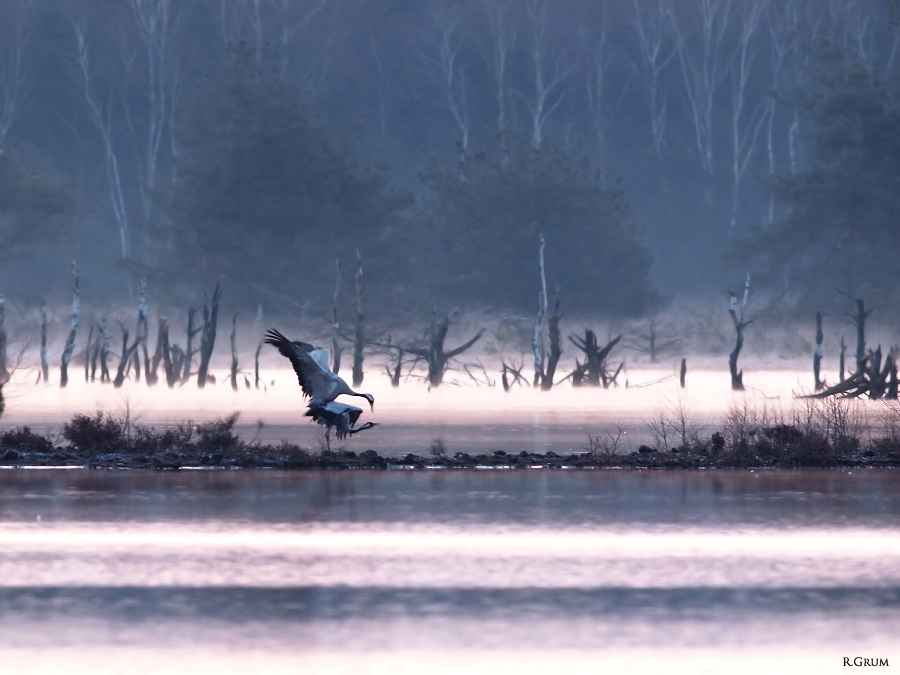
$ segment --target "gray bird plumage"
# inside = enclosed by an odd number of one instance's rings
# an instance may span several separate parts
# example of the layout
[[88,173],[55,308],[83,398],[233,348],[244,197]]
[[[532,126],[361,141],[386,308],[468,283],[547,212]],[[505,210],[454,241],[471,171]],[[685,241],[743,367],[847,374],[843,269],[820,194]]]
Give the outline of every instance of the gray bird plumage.
[[363,397],[370,403],[370,409],[374,410],[374,397],[370,394],[357,392],[351,389],[344,380],[330,370],[330,356],[328,350],[303,342],[292,342],[275,329],[269,329],[263,342],[275,346],[279,352],[290,360],[304,395],[310,399],[309,408],[312,409],[323,406],[333,401],[340,395],[347,395]]
[[352,434],[377,426],[375,422],[368,422],[358,427],[353,426],[357,421],[362,412],[360,408],[346,404],[332,401],[323,405],[311,406],[306,414],[319,424],[326,426],[326,439],[331,428],[335,428],[335,434],[338,439],[343,439]]

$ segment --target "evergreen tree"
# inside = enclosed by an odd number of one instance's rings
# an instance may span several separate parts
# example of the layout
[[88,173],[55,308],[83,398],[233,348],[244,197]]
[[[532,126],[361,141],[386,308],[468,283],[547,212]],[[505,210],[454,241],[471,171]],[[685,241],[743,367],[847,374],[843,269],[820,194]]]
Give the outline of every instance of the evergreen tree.
[[391,190],[386,166],[363,167],[352,147],[352,139],[332,132],[310,111],[298,88],[283,79],[267,54],[259,63],[254,52],[244,44],[237,44],[216,79],[200,84],[191,94],[177,135],[177,178],[165,209],[170,224],[157,234],[157,261],[164,281],[208,284],[223,275],[232,281],[231,291],[255,307],[262,297],[273,294],[299,301],[320,295],[324,298],[332,281],[335,256],[351,258],[356,247],[362,248],[366,260],[378,264],[410,198],[408,194]]
[[451,297],[467,297],[499,306],[534,310],[539,283],[537,256],[539,235],[546,237],[546,267],[550,288],[560,283],[571,306],[584,310],[626,315],[639,314],[660,301],[650,282],[651,255],[640,239],[640,227],[621,186],[606,184],[584,155],[577,157],[546,139],[537,150],[523,137],[503,134],[489,151],[479,150],[462,155],[458,167],[446,167],[432,159],[422,178],[433,194],[424,207],[433,246],[430,264],[438,291]]
[[0,263],[9,261],[28,247],[41,242],[46,242],[57,235],[63,223],[62,217],[76,213],[76,200],[66,184],[60,181],[53,181],[30,167],[24,156],[0,152]]
[[784,207],[785,216],[766,229],[758,228],[733,246],[726,259],[755,262],[769,285],[802,306],[815,309],[836,301],[835,286],[884,306],[900,286],[900,268],[895,264],[900,241],[900,116],[897,85],[887,86],[863,65],[828,42],[820,42],[814,47],[818,65],[816,72],[818,87],[811,91],[797,91],[782,95],[783,100],[796,108],[815,124],[816,134],[808,168],[795,174],[773,178],[771,188],[776,199]]

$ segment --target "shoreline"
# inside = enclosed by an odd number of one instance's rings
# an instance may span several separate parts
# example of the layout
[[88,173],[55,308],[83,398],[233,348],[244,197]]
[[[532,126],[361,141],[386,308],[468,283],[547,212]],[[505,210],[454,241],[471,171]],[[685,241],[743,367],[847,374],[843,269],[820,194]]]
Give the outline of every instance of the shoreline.
[[673,433],[671,420],[658,438],[660,448],[641,445],[636,451],[622,448],[618,431],[589,435],[581,451],[510,452],[491,448],[488,440],[482,452],[451,452],[441,439],[432,440],[425,453],[409,452],[385,456],[370,448],[357,453],[340,444],[333,449],[306,447],[284,440],[274,443],[242,439],[235,428],[238,415],[200,424],[186,422],[158,429],[99,412],[89,415],[77,414],[62,425],[63,444],[26,426],[10,428],[0,434],[0,468],[77,467],[90,470],[107,469],[194,470],[200,469],[361,470],[425,469],[473,470],[510,469],[523,470],[644,470],[900,468],[900,429],[892,427],[885,436],[863,435],[871,429],[829,419],[818,423],[798,419],[765,421],[745,411],[737,418],[732,416],[722,428],[708,435],[692,434],[683,419],[675,427],[680,433]]
[[588,452],[561,456],[552,452],[544,454],[523,452],[516,456],[503,452],[475,455],[460,452],[453,457],[426,457],[413,453],[400,457],[383,457],[372,449],[358,453],[347,450],[313,452],[286,444],[276,448],[264,446],[228,456],[218,453],[197,457],[169,451],[149,455],[126,452],[76,453],[58,447],[50,454],[12,450],[17,455],[14,459],[8,449],[0,455],[0,470],[151,471],[340,471],[348,470],[381,471],[411,470],[418,471],[448,470],[453,471],[562,471],[672,471],[685,472],[708,471],[766,471],[874,469],[900,470],[900,460],[893,458],[854,456],[823,458],[816,462],[790,463],[754,458],[739,462],[731,458],[713,458],[693,453],[634,453],[592,457]]

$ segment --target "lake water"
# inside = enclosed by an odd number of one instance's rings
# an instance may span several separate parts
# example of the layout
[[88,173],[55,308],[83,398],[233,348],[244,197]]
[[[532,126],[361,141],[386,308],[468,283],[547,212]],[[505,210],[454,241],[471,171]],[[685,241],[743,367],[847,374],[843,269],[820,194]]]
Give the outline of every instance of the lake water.
[[[347,439],[343,446],[357,452],[370,448],[385,456],[415,452],[426,455],[434,440],[441,440],[451,455],[457,452],[477,454],[492,450],[569,453],[583,451],[589,434],[605,434],[619,430],[618,447],[621,452],[635,452],[641,444],[658,445],[647,424],[662,415],[672,419],[684,415],[692,432],[705,437],[720,428],[730,409],[747,407],[756,414],[783,415],[789,421],[793,411],[808,404],[793,397],[808,387],[809,373],[793,369],[748,372],[745,377],[747,392],[733,393],[727,370],[691,370],[685,389],[680,389],[675,371],[661,368],[625,372],[620,386],[608,389],[561,385],[548,392],[518,386],[506,394],[499,386],[447,385],[431,390],[415,381],[394,389],[385,377],[372,373],[360,388],[375,394],[375,411],[365,410],[361,421],[376,421],[380,426]],[[138,424],[163,425],[192,420],[199,423],[240,412],[237,430],[246,439],[275,444],[283,439],[316,449],[324,444],[321,429],[304,416],[305,404],[293,371],[283,368],[264,372],[265,389],[239,389],[221,384],[200,390],[191,385],[169,389],[161,384],[149,389],[143,383],[127,382],[120,390],[74,377],[64,390],[52,384],[35,384],[35,374],[23,370],[4,390],[6,409],[0,427],[26,425],[61,440],[61,425],[74,414],[100,411]],[[879,401],[855,401],[854,408],[874,430],[880,430],[885,412],[895,425],[900,423],[900,414]]]
[[0,673],[542,673],[844,673],[843,657],[885,658],[897,669],[900,657],[900,471],[710,472],[543,471],[153,472],[1,470],[0,475]]

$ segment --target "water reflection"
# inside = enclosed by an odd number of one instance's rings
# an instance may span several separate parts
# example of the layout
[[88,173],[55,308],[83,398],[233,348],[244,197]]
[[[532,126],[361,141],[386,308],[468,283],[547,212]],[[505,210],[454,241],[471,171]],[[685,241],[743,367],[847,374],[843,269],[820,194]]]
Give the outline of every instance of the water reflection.
[[785,524],[839,526],[843,524],[896,525],[900,517],[900,472],[890,470],[816,471],[712,471],[682,472],[636,471],[390,471],[283,472],[209,471],[155,472],[127,471],[30,471],[0,470],[0,520],[32,521],[39,515],[46,521],[134,521],[237,520],[275,523],[352,521],[356,522],[445,523],[595,524],[614,523],[725,524],[748,523],[770,527]]
[[842,672],[842,657],[860,654],[895,658],[900,616],[900,472],[572,472],[554,471],[418,472],[155,472],[0,471],[0,672],[147,673],[604,672]]

